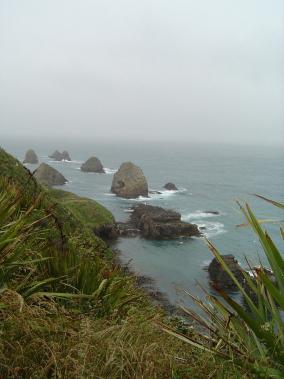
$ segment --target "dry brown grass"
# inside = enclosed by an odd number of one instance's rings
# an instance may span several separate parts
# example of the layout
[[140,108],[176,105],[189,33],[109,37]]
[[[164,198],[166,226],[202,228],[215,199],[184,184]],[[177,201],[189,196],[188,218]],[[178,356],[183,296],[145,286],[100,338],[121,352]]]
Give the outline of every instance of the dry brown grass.
[[[155,379],[204,377],[210,366],[210,361],[206,362],[206,366],[200,364],[200,359],[204,360],[204,356],[190,348],[185,348],[183,344],[170,336],[165,335],[155,324],[162,317],[159,313],[143,312],[134,308],[124,320],[102,319],[93,318],[90,314],[86,315],[74,313],[65,309],[49,299],[35,298],[25,304],[17,293],[9,290],[2,293],[0,297],[2,308],[0,312],[2,337],[0,341],[0,378],[96,378]],[[213,371],[214,361],[210,358]]]

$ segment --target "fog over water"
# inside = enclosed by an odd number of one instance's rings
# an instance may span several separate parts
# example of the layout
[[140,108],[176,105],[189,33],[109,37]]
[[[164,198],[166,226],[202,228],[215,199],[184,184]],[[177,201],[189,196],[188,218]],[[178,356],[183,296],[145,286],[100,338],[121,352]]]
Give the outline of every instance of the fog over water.
[[1,138],[44,137],[92,139],[154,140],[245,143],[254,144],[284,144],[284,100],[284,1],[241,0],[237,2],[230,0],[204,1],[182,0],[100,0],[51,0],[47,1],[29,0],[0,0],[0,126]]

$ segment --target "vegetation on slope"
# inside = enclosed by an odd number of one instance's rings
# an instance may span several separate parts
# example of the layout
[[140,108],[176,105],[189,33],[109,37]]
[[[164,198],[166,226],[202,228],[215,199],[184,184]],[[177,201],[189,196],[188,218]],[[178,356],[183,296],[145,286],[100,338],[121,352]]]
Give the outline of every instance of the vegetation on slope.
[[[2,176],[0,180],[0,277],[1,281],[0,296],[0,377],[13,378],[177,378],[208,377],[223,369],[211,355],[199,354],[191,347],[185,349],[180,342],[162,332],[155,324],[166,320],[161,310],[154,308],[136,286],[132,278],[124,276],[105,254],[107,248],[104,242],[90,232],[91,217],[97,217],[99,208],[100,216],[95,221],[99,223],[110,219],[110,215],[100,207],[95,206],[93,216],[89,213],[87,227],[84,221],[84,212],[76,208],[77,197],[70,194],[47,190],[36,183],[28,171],[14,158],[0,149],[0,168]],[[67,205],[67,197],[72,201]]]
[[91,199],[80,197],[72,193],[65,191],[57,189],[50,189],[50,193],[53,199],[57,201],[61,204],[67,209],[82,223],[90,229],[93,230],[101,226],[115,223],[113,215],[104,207],[102,205]]

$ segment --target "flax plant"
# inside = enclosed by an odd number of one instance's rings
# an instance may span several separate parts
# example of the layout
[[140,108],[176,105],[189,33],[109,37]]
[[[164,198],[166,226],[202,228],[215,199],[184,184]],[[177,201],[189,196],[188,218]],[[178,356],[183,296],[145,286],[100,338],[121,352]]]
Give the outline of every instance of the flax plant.
[[[253,277],[248,272],[243,271],[245,285],[237,279],[226,264],[218,250],[210,241],[206,240],[207,245],[215,257],[236,285],[244,299],[246,306],[239,304],[228,293],[217,288],[218,297],[207,293],[207,300],[203,301],[189,294],[201,309],[204,316],[197,314],[191,310],[184,308],[185,312],[202,326],[203,332],[194,338],[181,334],[165,326],[161,326],[165,331],[190,344],[212,354],[244,371],[249,372],[257,378],[284,378],[284,261],[280,250],[255,216],[248,204],[242,205],[238,203],[241,210],[250,226],[258,238],[269,263],[271,273],[261,265],[253,270]],[[261,198],[284,210],[283,204],[258,196]],[[280,234],[284,240],[284,230],[280,225]]]

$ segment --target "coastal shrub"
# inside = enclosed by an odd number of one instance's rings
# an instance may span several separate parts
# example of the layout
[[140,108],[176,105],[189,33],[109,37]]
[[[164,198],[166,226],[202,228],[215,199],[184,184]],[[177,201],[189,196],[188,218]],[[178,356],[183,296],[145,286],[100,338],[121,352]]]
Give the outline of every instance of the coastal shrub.
[[[198,322],[207,333],[199,333],[199,337],[191,338],[183,334],[178,333],[167,327],[163,327],[164,330],[182,340],[204,351],[210,352],[215,355],[258,378],[284,378],[284,265],[284,261],[280,251],[268,233],[261,226],[248,204],[243,205],[239,204],[241,210],[260,242],[271,268],[271,273],[261,265],[253,270],[253,278],[245,270],[243,273],[246,286],[242,285],[230,270],[217,249],[211,242],[207,241],[209,248],[215,257],[234,282],[244,298],[246,306],[243,306],[237,302],[227,293],[219,288],[215,288],[220,297],[215,296],[207,293],[207,301],[203,301],[190,295],[202,310],[202,316],[188,309],[183,310]],[[284,210],[284,205],[280,203],[267,199],[260,197],[278,207]],[[283,228],[279,227],[281,235],[284,240]]]

